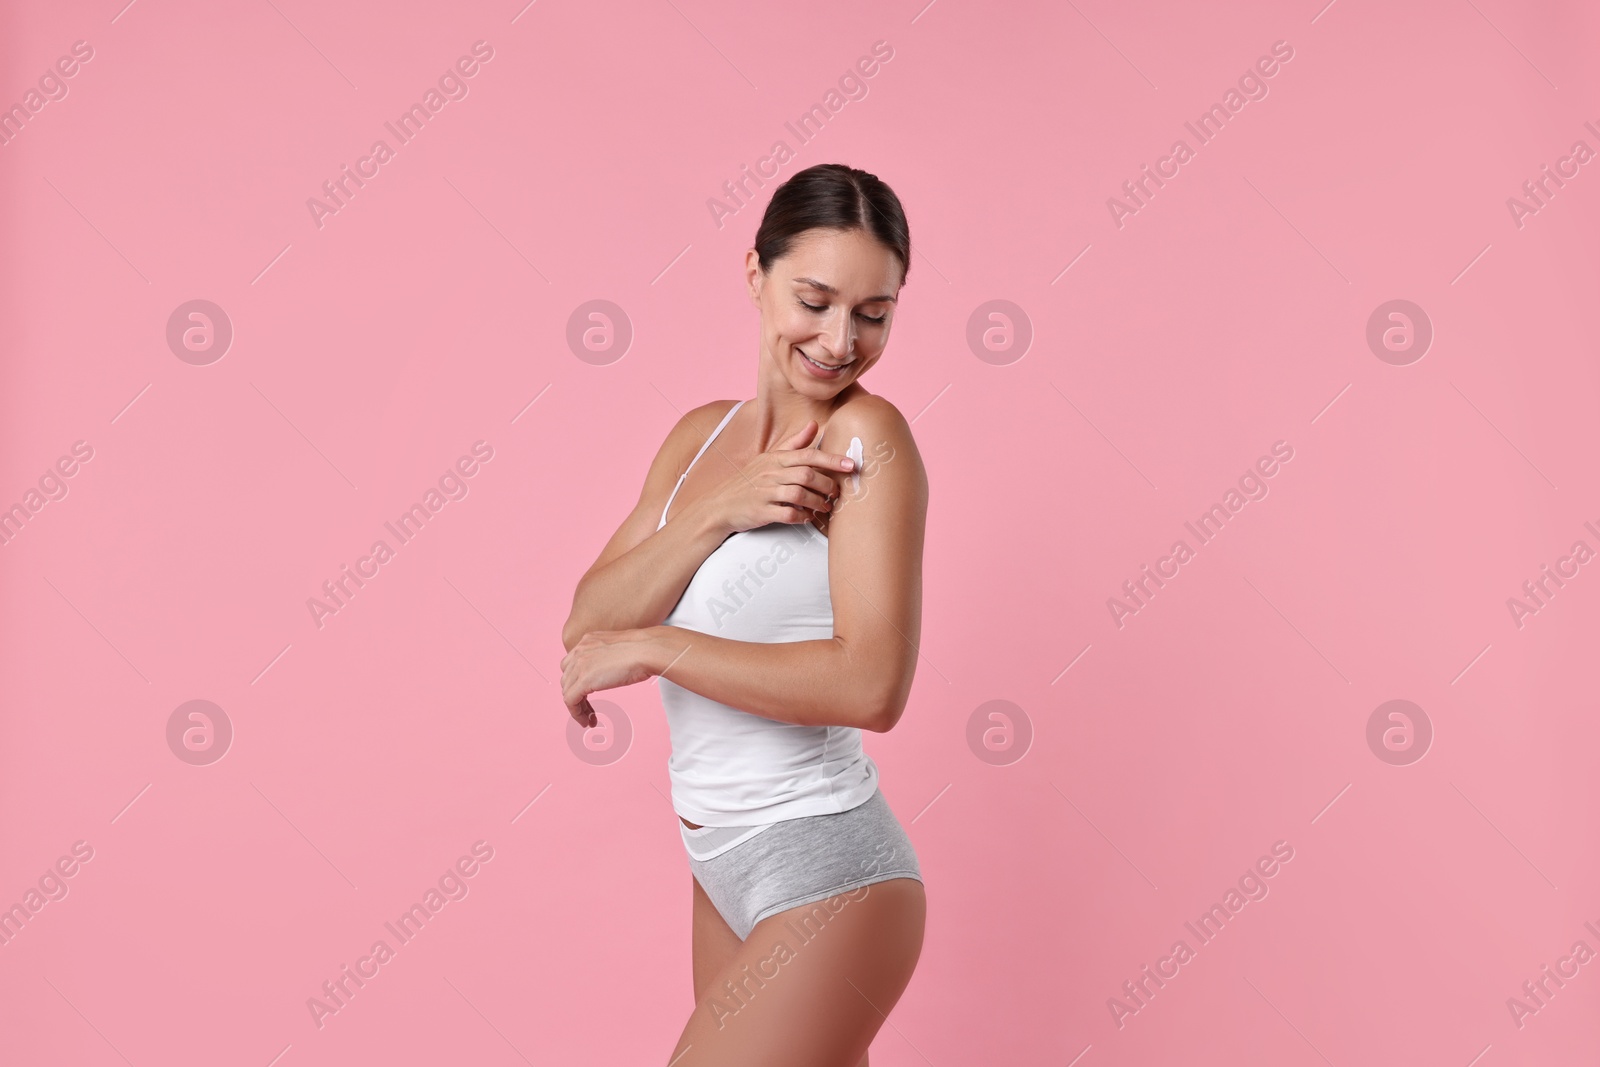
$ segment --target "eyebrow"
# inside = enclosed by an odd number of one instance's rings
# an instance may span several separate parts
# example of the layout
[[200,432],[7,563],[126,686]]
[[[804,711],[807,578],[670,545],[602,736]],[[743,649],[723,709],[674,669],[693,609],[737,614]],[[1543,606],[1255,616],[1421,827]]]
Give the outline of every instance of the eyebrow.
[[[815,279],[803,277],[796,277],[794,281],[833,295],[839,295],[839,291],[834,287]],[[897,305],[897,298],[892,295],[877,295],[861,302],[870,303],[886,302]]]

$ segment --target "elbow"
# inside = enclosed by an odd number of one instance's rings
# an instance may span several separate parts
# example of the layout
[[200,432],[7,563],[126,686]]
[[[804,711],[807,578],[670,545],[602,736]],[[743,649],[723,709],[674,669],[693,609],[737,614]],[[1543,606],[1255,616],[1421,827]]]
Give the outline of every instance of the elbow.
[[872,731],[876,734],[888,734],[904,712],[917,664],[914,657],[887,659],[871,650],[854,649],[840,638],[836,637],[841,657],[832,666],[843,685],[835,687],[835,692],[848,694],[844,702],[834,699],[834,715],[842,715],[844,725]]
[[898,720],[898,714],[893,714],[887,709],[878,709],[868,715],[865,721],[861,724],[861,728],[876,733],[885,733],[892,729]]
[[563,626],[561,634],[562,643],[566,651],[570,652],[584,635],[584,631],[575,624],[575,617],[569,617]]
[[861,728],[875,733],[887,733],[898,723],[906,705],[908,693],[901,691],[897,691],[891,694],[883,695],[866,703],[860,714],[859,720]]
[[581,617],[580,604],[584,596],[585,581],[589,578],[587,572],[578,582],[573,595],[568,615],[562,626],[561,637],[565,650],[570,652],[589,630],[595,628]]
[[844,663],[850,679],[847,689],[859,695],[851,711],[852,725],[875,733],[886,733],[897,724],[907,704],[916,666],[914,657],[886,663],[882,658],[870,655],[859,656],[853,664],[847,650]]

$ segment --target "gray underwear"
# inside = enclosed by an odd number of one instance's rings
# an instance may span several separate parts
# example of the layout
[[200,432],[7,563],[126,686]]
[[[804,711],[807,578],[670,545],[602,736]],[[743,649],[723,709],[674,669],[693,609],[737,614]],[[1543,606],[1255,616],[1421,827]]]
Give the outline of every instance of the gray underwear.
[[832,897],[877,882],[903,877],[922,881],[919,864],[911,842],[879,790],[865,802],[845,812],[804,817],[758,826],[688,828],[679,822],[693,876],[739,938],[745,940],[758,922],[781,911]]

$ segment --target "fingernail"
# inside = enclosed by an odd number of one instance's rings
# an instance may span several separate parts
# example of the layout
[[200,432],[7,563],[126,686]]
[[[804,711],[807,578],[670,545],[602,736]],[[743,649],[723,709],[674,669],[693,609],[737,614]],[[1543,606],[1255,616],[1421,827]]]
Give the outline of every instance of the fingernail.
[[854,460],[846,457],[842,462],[843,468],[846,470],[851,470],[855,468]]

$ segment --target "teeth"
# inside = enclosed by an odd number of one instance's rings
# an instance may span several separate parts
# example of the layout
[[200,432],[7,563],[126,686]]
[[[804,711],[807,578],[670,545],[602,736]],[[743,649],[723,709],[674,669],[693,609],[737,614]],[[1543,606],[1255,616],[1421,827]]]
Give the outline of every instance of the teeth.
[[836,365],[825,364],[813,359],[802,352],[801,356],[816,365],[825,369],[839,369],[850,364],[848,362]]

